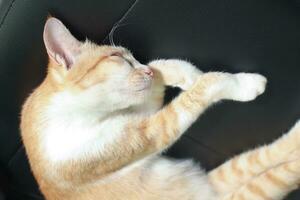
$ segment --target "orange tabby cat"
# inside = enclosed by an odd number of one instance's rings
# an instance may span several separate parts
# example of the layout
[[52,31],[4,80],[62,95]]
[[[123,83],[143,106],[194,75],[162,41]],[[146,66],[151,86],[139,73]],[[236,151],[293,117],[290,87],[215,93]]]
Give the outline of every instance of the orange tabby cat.
[[[233,74],[217,72],[203,73],[189,63],[181,60],[157,60],[145,65],[137,62],[126,48],[111,46],[99,46],[90,42],[78,42],[58,19],[50,18],[45,25],[44,40],[49,57],[48,73],[44,81],[29,97],[23,107],[21,123],[22,136],[33,172],[42,192],[48,200],[252,200],[272,200],[280,199],[296,187],[300,177],[300,122],[284,136],[271,144],[245,153],[230,160],[218,168],[207,174],[191,161],[177,161],[163,157],[159,154],[174,143],[184,132],[211,104],[224,99],[239,101],[251,101],[264,92],[266,80],[262,75],[246,73]],[[165,85],[180,87],[184,91],[167,106],[162,107]]]

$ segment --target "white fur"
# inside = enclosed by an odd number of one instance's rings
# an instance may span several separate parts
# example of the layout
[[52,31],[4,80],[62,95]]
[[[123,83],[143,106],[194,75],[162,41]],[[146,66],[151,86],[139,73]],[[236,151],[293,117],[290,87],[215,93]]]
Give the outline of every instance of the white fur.
[[267,80],[264,76],[257,74],[240,73],[235,75],[237,82],[236,89],[232,89],[233,99],[240,101],[249,101],[254,100],[257,96],[261,94],[265,91],[265,87],[267,82]]
[[152,179],[157,179],[153,182],[157,183],[157,188],[165,188],[168,184],[172,183],[176,183],[176,181],[184,179],[187,184],[187,188],[180,188],[184,194],[184,198],[178,198],[180,199],[184,199],[207,200],[216,200],[217,198],[214,191],[213,191],[211,186],[208,181],[205,172],[201,169],[199,165],[195,163],[191,160],[174,160],[163,157],[155,157],[149,161],[148,166],[148,172]]
[[[222,73],[223,79],[210,87],[206,91],[206,96],[216,102],[222,99],[225,99],[244,102],[253,100],[265,91],[267,81],[265,77],[259,74],[249,73],[242,73],[234,74],[226,73]],[[200,80],[201,82],[201,75]]]
[[[160,60],[155,60],[150,62],[148,65],[154,68],[159,68],[161,71],[163,68],[167,68],[169,77],[174,77],[174,82],[168,83],[167,84],[174,87],[178,87],[182,89],[182,90],[186,90],[190,89],[193,84],[194,86],[194,84],[198,78],[203,72],[200,70],[195,66],[189,62],[183,60],[175,59],[158,59]],[[178,77],[182,77],[179,80]]]
[[47,113],[49,120],[44,134],[45,138],[43,139],[46,155],[53,161],[63,161],[72,159],[83,158],[86,156],[99,153],[106,150],[105,146],[114,142],[116,138],[122,134],[121,129],[126,121],[125,118],[120,117],[108,120],[104,120],[100,123],[101,117],[97,116],[97,112],[86,111],[78,109],[75,109],[81,106],[82,102],[76,102],[74,106],[74,101],[69,99],[75,98],[71,94],[65,93],[60,93],[52,99],[52,102],[48,108]]

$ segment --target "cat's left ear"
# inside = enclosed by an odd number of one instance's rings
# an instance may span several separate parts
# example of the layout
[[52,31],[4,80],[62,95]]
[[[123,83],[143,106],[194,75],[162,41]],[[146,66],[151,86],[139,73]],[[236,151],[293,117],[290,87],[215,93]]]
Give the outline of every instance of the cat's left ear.
[[50,59],[52,59],[56,64],[61,65],[67,68],[67,69],[71,68],[75,61],[77,56],[80,54],[80,47],[82,43],[76,39],[64,25],[61,21],[53,17],[50,17],[45,24],[43,36],[44,42]]

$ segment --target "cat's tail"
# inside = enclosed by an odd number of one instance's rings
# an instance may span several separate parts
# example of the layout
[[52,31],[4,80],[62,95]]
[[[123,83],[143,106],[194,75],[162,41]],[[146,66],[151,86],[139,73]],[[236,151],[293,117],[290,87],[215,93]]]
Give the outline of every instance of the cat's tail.
[[[209,180],[217,192],[222,196],[227,196],[242,190],[251,188],[255,182],[264,179],[269,179],[269,183],[275,180],[279,183],[281,179],[275,176],[270,176],[273,171],[277,174],[287,163],[298,163],[296,162],[290,162],[300,159],[300,120],[294,127],[286,134],[269,145],[263,146],[235,157],[209,173]],[[286,180],[289,186],[296,183],[292,181]],[[281,181],[285,184],[285,179]],[[300,168],[299,173],[300,175]]]

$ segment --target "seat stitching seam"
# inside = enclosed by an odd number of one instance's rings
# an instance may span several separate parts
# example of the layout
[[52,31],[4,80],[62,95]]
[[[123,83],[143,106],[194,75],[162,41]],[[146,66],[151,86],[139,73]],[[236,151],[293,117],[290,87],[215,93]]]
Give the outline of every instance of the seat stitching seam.
[[13,6],[16,1],[17,0],[12,0],[5,14],[4,15],[2,20],[0,24],[0,29],[1,31],[2,26],[4,23],[6,19],[6,18],[11,10]]
[[13,154],[8,161],[6,165],[9,169],[10,168],[13,162],[16,158],[16,157],[21,151],[24,147],[25,146],[21,144],[23,143],[20,143],[17,148],[15,152]]

